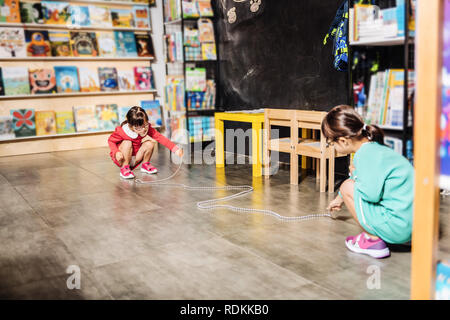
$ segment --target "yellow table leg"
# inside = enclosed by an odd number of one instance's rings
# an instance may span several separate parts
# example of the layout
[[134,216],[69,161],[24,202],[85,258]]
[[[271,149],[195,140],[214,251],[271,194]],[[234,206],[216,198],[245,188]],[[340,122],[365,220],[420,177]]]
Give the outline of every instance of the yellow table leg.
[[252,174],[254,177],[258,177],[262,175],[262,123],[260,122],[252,122],[252,165],[253,163],[252,170]]
[[224,158],[224,122],[216,117],[215,120],[215,151],[216,163],[216,167],[224,167],[225,163]]

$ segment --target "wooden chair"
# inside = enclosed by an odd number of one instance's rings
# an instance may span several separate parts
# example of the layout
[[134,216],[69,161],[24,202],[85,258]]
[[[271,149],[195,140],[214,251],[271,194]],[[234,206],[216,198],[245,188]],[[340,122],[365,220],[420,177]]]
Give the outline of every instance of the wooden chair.
[[[319,181],[321,193],[326,191],[326,163],[329,159],[328,182],[329,187],[328,192],[334,193],[334,180],[335,158],[346,156],[345,154],[338,154],[333,147],[327,147],[326,140],[321,131],[321,123],[327,112],[299,110],[269,109],[265,109],[265,124],[264,147],[264,176],[269,179],[269,163],[270,151],[274,151],[290,153],[290,183],[294,185],[298,185],[298,155],[313,158],[316,171],[316,177]],[[290,138],[271,139],[270,132],[271,126],[281,126],[290,127]],[[299,138],[299,129],[306,129],[312,131],[312,138]]]

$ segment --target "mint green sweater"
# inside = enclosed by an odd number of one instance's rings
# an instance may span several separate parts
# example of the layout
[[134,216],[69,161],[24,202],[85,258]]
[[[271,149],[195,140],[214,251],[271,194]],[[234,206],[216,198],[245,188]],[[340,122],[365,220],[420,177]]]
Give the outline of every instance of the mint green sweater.
[[387,242],[392,243],[404,243],[411,239],[413,216],[414,182],[414,169],[408,160],[390,148],[374,142],[363,144],[355,154],[353,163],[355,168],[352,176],[355,181],[354,190],[354,199],[359,221],[368,232],[377,235]]

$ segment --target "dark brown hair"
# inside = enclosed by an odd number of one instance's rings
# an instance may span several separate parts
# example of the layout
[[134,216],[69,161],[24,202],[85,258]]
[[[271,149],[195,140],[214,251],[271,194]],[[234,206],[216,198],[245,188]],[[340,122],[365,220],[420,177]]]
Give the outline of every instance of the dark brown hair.
[[143,126],[149,122],[149,119],[147,114],[144,109],[138,106],[134,106],[127,112],[126,119],[126,120],[122,122],[121,126],[128,123],[130,126],[139,127]]
[[330,110],[323,120],[321,128],[323,135],[330,141],[336,141],[342,137],[360,140],[364,138],[364,137],[371,141],[377,142],[380,144],[384,144],[384,133],[377,125],[365,125],[363,118],[351,106],[343,105],[335,106],[331,111]]

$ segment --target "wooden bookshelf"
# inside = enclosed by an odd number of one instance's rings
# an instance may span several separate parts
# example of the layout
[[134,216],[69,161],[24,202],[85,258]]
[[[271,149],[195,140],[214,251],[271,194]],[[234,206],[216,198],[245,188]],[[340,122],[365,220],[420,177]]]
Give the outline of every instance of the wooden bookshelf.
[[[45,94],[6,96],[0,96],[0,116],[10,115],[10,109],[33,109],[37,111],[67,111],[72,110],[74,106],[84,106],[106,104],[116,104],[120,107],[125,106],[139,105],[140,100],[154,100],[157,95],[157,90],[151,90],[115,91],[81,92]],[[0,140],[0,156],[7,156],[23,154],[100,147],[107,146],[107,139],[111,131],[97,131],[95,132],[79,132],[71,134],[64,134],[28,137],[5,140]],[[52,68],[56,66],[76,66],[79,71],[81,66],[95,70],[99,67],[114,67],[118,70],[131,70],[135,67],[151,66],[153,58],[147,57],[72,57],[22,57],[0,58],[1,67],[26,67],[30,69]],[[5,27],[31,29],[79,31],[89,30],[93,31],[129,31],[138,33],[150,33],[152,28],[146,28],[104,27],[25,23],[0,23],[0,27]],[[74,1],[54,1],[75,4],[86,4],[107,6],[108,8],[125,7],[132,9],[133,6],[148,6],[150,4],[134,2],[78,0]],[[24,0],[24,2],[42,2],[37,0]]]

